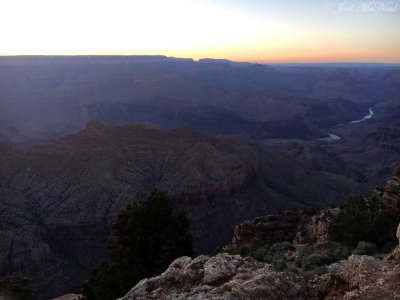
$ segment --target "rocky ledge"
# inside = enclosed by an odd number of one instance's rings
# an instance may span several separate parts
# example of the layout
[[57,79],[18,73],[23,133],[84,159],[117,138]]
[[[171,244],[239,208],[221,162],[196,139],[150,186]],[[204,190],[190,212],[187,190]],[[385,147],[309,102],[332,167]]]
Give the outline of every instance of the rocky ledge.
[[[201,256],[194,259],[187,257],[181,257],[175,260],[164,273],[159,276],[142,280],[125,295],[121,300],[139,300],[162,299],[166,300],[191,299],[237,300],[246,299],[325,299],[333,300],[346,299],[400,299],[400,245],[382,261],[373,257],[361,255],[352,255],[347,259],[331,265],[327,267],[325,273],[311,280],[307,280],[300,275],[289,272],[276,272],[272,265],[259,262],[250,257],[244,258],[237,255],[219,254],[213,257]],[[400,225],[397,234],[400,236]]]
[[129,293],[118,300],[161,299],[186,299],[190,300],[199,299],[265,299],[266,296],[269,299],[305,299],[308,295],[308,290],[305,282],[301,277],[291,273],[279,273],[274,271],[272,265],[259,262],[250,257],[244,258],[237,255],[233,256],[225,253],[211,257],[205,256],[200,256],[194,259],[187,257],[180,257],[173,262],[164,273],[159,276],[153,278],[141,280]]
[[343,299],[400,299],[400,246],[399,246],[382,261],[374,257],[363,255],[352,255],[346,260],[330,265],[327,273],[316,278],[310,285],[318,299],[340,300]]

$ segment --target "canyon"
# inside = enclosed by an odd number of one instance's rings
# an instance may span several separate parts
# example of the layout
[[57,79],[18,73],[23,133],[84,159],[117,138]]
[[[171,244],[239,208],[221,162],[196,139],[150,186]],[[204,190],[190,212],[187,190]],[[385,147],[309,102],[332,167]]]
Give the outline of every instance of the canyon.
[[110,228],[119,210],[132,202],[146,198],[154,186],[164,189],[178,209],[184,209],[192,222],[191,230],[197,250],[206,253],[230,239],[235,225],[246,219],[272,211],[309,207],[321,207],[344,202],[347,195],[366,190],[366,186],[349,177],[301,166],[282,154],[277,153],[265,144],[234,136],[212,137],[187,128],[165,131],[151,124],[130,124],[122,126],[110,126],[91,120],[83,130],[52,143],[21,150],[2,144],[0,148],[0,195],[1,199],[0,256],[1,269],[4,275],[13,271],[18,271],[33,278],[32,286],[45,298],[57,294],[79,283],[88,276],[89,270],[105,257],[105,244],[111,233]]
[[[255,260],[254,258],[222,253],[210,257],[202,255],[195,258],[183,257],[178,258],[159,276],[143,279],[137,284],[123,297],[118,300],[177,299],[197,299],[201,298],[224,299],[322,299],[328,300],[355,299],[397,299],[400,294],[400,288],[398,284],[400,277],[400,223],[397,228],[397,246],[382,259],[366,255],[359,255],[353,254],[346,259],[329,265],[310,278],[310,274],[288,271],[280,272],[273,265]],[[315,212],[287,212],[255,218],[241,224],[236,227],[232,243],[223,249],[227,250],[244,245],[254,248],[264,245],[271,245],[275,243],[289,242],[298,245],[310,243],[323,243],[329,241],[327,226],[332,219],[338,212],[339,208]],[[378,190],[382,201],[390,210],[394,202],[398,203],[400,192],[398,183],[400,168],[395,171],[394,177]],[[388,202],[388,198],[395,200]],[[289,255],[290,251],[284,254]]]
[[[111,227],[118,212],[129,204],[146,198],[154,187],[164,188],[177,209],[184,209],[192,221],[191,230],[197,251],[209,254],[217,247],[230,242],[236,225],[238,239],[233,242],[255,242],[269,232],[289,233],[286,238],[292,242],[323,241],[326,221],[334,216],[335,209],[328,210],[318,219],[299,210],[340,205],[352,194],[368,193],[376,186],[382,186],[400,163],[400,103],[400,69],[396,66],[338,66],[334,65],[304,66],[267,65],[208,59],[198,61],[162,56],[21,56],[0,58],[0,277],[15,272],[32,278],[32,286],[41,299],[49,299],[67,292],[87,278],[91,269],[106,257],[105,244],[112,235]],[[390,191],[396,188],[398,182],[394,178],[386,192],[379,188],[375,192],[395,209],[398,201]],[[373,111],[370,118],[363,118],[368,110]],[[341,139],[324,139],[328,135]],[[268,140],[280,141],[266,145]],[[284,215],[278,211],[292,210]]]

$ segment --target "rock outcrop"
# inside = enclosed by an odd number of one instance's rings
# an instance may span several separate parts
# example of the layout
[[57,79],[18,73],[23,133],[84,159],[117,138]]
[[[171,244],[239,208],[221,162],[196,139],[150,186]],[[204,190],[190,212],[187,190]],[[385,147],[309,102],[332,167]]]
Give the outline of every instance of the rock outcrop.
[[397,230],[396,236],[399,240],[399,245],[395,248],[393,252],[385,258],[385,261],[389,262],[392,264],[397,264],[399,267],[400,269],[400,225],[399,223]]
[[400,245],[382,261],[373,257],[362,255],[352,255],[346,260],[328,266],[323,274],[309,280],[293,273],[276,272],[271,265],[259,262],[249,257],[245,258],[224,254],[219,254],[213,257],[201,256],[194,259],[183,257],[176,259],[161,276],[142,280],[123,297],[118,300],[131,300],[202,299],[212,299],[216,300],[229,299],[311,299],[315,300],[372,299],[400,299]]
[[377,136],[376,138],[380,143],[381,148],[387,152],[389,152],[400,153],[400,127],[380,127],[377,132]]
[[399,239],[399,244],[400,242],[400,223],[397,229],[396,237]]
[[347,259],[331,265],[328,268],[328,272],[312,281],[310,285],[314,290],[319,299],[339,300],[346,299],[400,299],[400,223],[397,230],[397,236],[399,239],[399,245],[390,254],[385,257],[383,261],[373,257],[362,255],[352,255]]
[[383,203],[387,208],[400,214],[400,166],[395,172],[393,178],[386,182],[386,183],[383,188],[377,187],[375,190],[375,194],[380,198]]
[[182,257],[175,260],[164,273],[157,277],[142,280],[120,300],[169,299],[191,300],[200,299],[255,299],[309,299],[309,292],[304,280],[299,276],[292,273],[283,273],[275,272],[272,266],[255,260],[251,258],[243,258],[237,255],[233,256],[226,254],[219,254],[213,257],[201,256],[194,259],[187,257]]
[[369,256],[361,255],[352,255],[346,260],[333,264],[328,267],[328,273],[314,280],[311,285],[314,288],[319,299],[339,300],[346,299],[400,299],[400,260],[395,265]]
[[305,211],[296,212],[294,211],[288,211],[277,214],[272,214],[252,219],[244,222],[236,226],[232,243],[228,247],[234,247],[239,245],[246,244],[254,248],[267,244],[271,245],[275,243],[288,242],[295,244],[300,244],[329,241],[327,232],[330,221],[338,214],[339,210],[337,207],[332,209],[324,210],[319,212]]
[[82,295],[78,294],[68,294],[52,299],[55,300],[79,300]]

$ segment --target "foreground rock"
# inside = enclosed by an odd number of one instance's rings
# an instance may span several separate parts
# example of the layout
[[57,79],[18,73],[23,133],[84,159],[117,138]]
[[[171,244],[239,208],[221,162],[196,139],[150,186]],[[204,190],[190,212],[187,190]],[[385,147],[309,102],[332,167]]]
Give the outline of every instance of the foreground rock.
[[[361,255],[352,255],[346,260],[330,265],[327,273],[315,279],[311,285],[320,299],[338,300],[345,299],[400,299],[400,245],[398,245],[391,254],[385,257],[384,261],[369,256]],[[400,223],[396,234],[400,242]]]
[[120,300],[183,299],[226,299],[316,299],[336,300],[349,299],[400,299],[400,245],[382,261],[373,257],[361,255],[352,255],[347,259],[331,265],[327,267],[325,273],[307,281],[303,276],[288,272],[275,272],[272,265],[259,262],[251,258],[243,258],[237,255],[219,254],[213,257],[201,256],[194,259],[183,257],[176,259],[161,276],[142,280]]
[[312,286],[319,298],[320,299],[340,300],[343,299],[400,299],[400,261],[383,261],[369,256],[359,255],[352,255],[347,260],[328,266],[328,273],[323,275],[312,282]]
[[126,295],[119,300],[160,299],[254,299],[308,299],[310,295],[303,279],[292,273],[279,273],[274,271],[271,265],[259,262],[251,258],[241,258],[239,255],[233,256],[226,254],[219,254],[213,257],[200,256],[194,259],[187,257],[182,257],[175,260],[164,273],[157,277],[142,280]]

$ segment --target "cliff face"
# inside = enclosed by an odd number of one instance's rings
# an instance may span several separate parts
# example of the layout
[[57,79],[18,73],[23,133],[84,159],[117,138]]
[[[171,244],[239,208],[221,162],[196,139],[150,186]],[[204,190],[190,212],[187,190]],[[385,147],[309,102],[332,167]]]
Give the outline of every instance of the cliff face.
[[400,214],[400,168],[398,168],[395,172],[393,178],[387,181],[383,188],[379,187],[378,186],[375,190],[375,194],[379,197],[386,207]]
[[343,176],[300,167],[282,155],[275,153],[268,146],[233,136],[211,137],[186,128],[165,132],[152,125],[133,124],[117,127],[107,126],[93,120],[81,131],[50,144],[37,146],[24,150],[16,150],[0,143],[0,277],[14,271],[33,278],[32,285],[44,299],[62,294],[88,277],[89,270],[105,257],[105,244],[110,234],[110,228],[119,210],[134,201],[146,198],[153,187],[164,188],[178,209],[185,209],[193,223],[191,229],[197,250],[205,253],[230,240],[235,225],[249,218],[280,209],[309,206],[323,206],[345,200],[348,194],[359,190],[360,184]]
[[236,226],[232,242],[232,246],[247,244],[254,248],[267,244],[271,245],[275,243],[288,242],[295,244],[300,244],[329,241],[327,230],[330,222],[338,213],[340,209],[336,208],[313,213],[310,213],[305,211],[299,212],[290,211],[278,214],[272,214],[252,219],[244,222]]
[[377,132],[377,136],[376,138],[377,140],[380,144],[381,149],[385,151],[390,153],[390,152],[399,154],[400,152],[400,128],[398,127],[380,127]]

